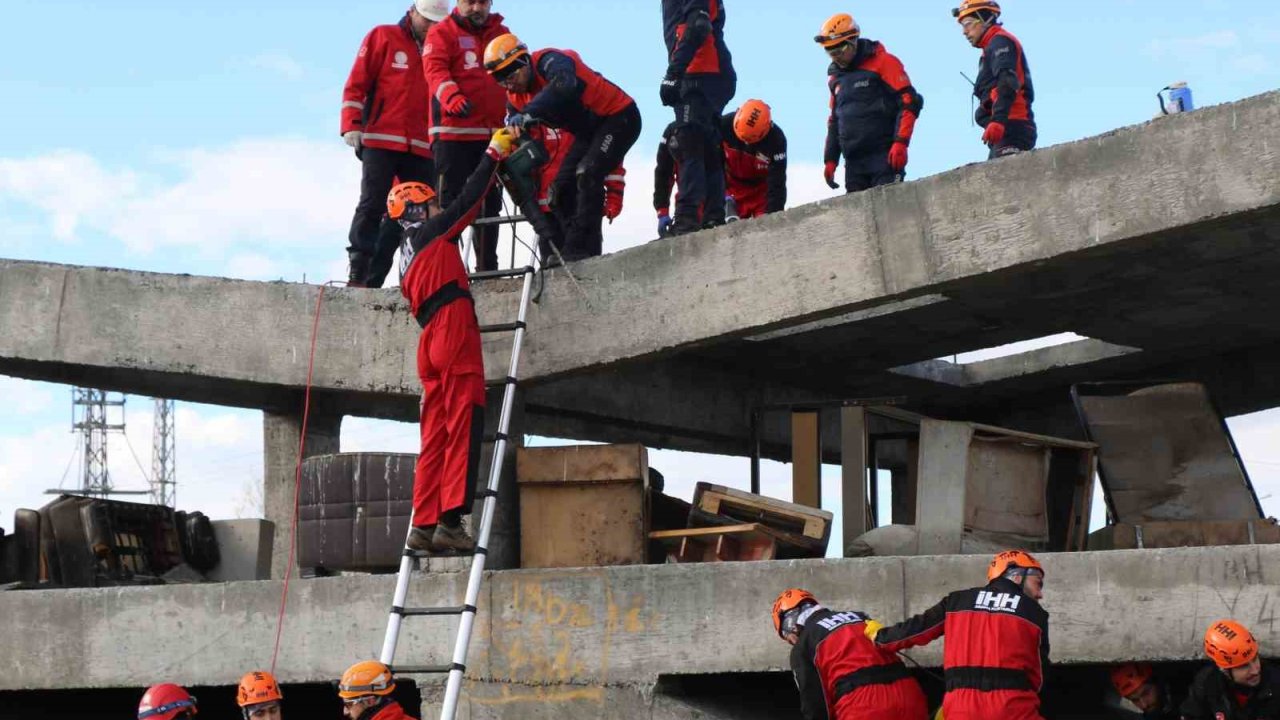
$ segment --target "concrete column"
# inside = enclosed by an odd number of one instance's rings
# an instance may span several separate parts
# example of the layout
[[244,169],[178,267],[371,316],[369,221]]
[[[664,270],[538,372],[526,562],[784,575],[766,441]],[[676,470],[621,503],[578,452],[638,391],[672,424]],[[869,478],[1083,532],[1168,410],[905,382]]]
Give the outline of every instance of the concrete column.
[[[488,549],[486,569],[509,569],[519,567],[520,551],[519,498],[515,475],[517,448],[523,446],[524,406],[522,393],[517,388],[509,427],[507,449],[502,467],[497,506]],[[469,529],[478,536],[483,500],[478,494],[489,482],[494,444],[486,442],[482,446],[476,501],[469,522]],[[491,437],[498,431],[504,389],[500,387],[488,391],[486,399],[485,435]]]
[[[302,429],[301,413],[277,413],[264,410],[264,508],[266,517],[275,527],[271,568],[273,579],[283,578],[289,555],[289,540],[293,518],[299,443]],[[342,416],[316,412],[314,407],[309,416],[303,458],[339,452],[339,439]]]
[[972,426],[964,423],[926,419],[921,422],[920,440],[921,452],[916,514],[919,537],[918,553],[922,555],[939,554],[957,554],[961,552],[965,510],[966,478],[968,466],[968,449],[973,433]]
[[852,543],[869,529],[867,519],[867,454],[866,409],[860,406],[841,407],[841,440],[843,517],[842,552],[844,556]]

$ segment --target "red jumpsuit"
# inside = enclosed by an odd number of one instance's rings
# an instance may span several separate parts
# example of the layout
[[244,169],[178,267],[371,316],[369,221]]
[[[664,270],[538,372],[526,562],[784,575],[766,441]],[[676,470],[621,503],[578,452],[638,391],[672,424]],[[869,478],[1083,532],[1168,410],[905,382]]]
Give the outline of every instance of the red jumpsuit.
[[946,720],[1041,720],[1039,695],[1049,655],[1048,614],[1033,598],[1023,594],[1018,585],[1004,578],[998,578],[986,586],[953,592],[932,608],[897,625],[880,629],[875,643],[886,650],[895,651],[925,644],[945,634],[944,673],[946,683],[943,710]]
[[[392,701],[371,713],[366,712],[369,716],[368,720],[415,720],[412,716],[408,715],[397,702]],[[362,715],[361,720],[366,720]]]
[[926,699],[917,682],[893,653],[881,649],[865,637],[866,616],[856,611],[838,612],[818,606],[804,619],[799,640],[792,648],[790,662],[801,697],[802,714],[808,720],[926,720],[928,715]]
[[442,512],[458,508],[467,515],[474,495],[484,423],[485,385],[480,336],[466,270],[457,247],[461,232],[474,221],[494,180],[497,161],[487,152],[451,205],[429,219],[406,230],[401,247],[401,289],[422,329],[417,352],[417,370],[424,389],[420,415],[421,449],[415,469],[413,526],[436,525]]

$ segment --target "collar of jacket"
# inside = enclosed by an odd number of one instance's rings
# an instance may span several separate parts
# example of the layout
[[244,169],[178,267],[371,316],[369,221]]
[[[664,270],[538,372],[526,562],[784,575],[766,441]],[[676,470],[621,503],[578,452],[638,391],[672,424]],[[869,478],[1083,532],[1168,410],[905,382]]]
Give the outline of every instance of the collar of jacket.
[[504,18],[501,14],[495,13],[491,13],[484,25],[477,27],[466,18],[460,14],[455,6],[448,19],[452,21],[459,29],[470,34],[477,35],[481,35],[487,31],[504,22]]
[[1008,592],[1014,592],[1027,597],[1021,586],[1009,579],[1004,577],[999,577],[990,582],[986,587],[990,589]]
[[980,41],[978,47],[984,51],[991,41],[1003,28],[1001,24],[997,21],[992,23],[991,27],[986,32]]
[[392,701],[387,697],[383,697],[379,703],[363,711],[357,720],[371,720],[386,708]]

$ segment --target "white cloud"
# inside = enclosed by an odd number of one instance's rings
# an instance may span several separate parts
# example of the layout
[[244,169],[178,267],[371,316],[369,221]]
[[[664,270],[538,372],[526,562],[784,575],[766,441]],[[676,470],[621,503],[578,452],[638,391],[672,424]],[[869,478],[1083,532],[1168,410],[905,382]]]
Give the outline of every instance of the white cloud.
[[333,238],[336,245],[345,236],[358,193],[360,166],[341,143],[269,138],[242,140],[223,147],[189,150],[159,155],[157,169],[178,176],[168,182],[134,168],[111,169],[85,153],[63,151],[22,159],[0,159],[0,194],[35,207],[50,216],[49,226],[57,239],[71,241],[82,227],[101,231],[135,251],[148,251],[163,247],[180,247],[214,256],[238,249],[269,247],[296,248],[314,246],[319,238]]
[[1147,52],[1154,57],[1161,58],[1171,55],[1184,55],[1200,51],[1238,49],[1241,45],[1240,36],[1233,30],[1217,30],[1189,37],[1156,39],[1150,40],[1147,44]]
[[248,59],[245,63],[249,68],[269,72],[289,81],[302,79],[304,72],[303,65],[286,53],[278,50],[264,52]]
[[[14,378],[0,376],[0,399],[5,409],[6,415],[37,415],[47,411],[55,405],[55,386]],[[69,391],[63,398],[69,397]]]
[[234,255],[227,261],[224,271],[228,277],[251,280],[273,280],[283,277],[274,261],[259,253],[246,252]]

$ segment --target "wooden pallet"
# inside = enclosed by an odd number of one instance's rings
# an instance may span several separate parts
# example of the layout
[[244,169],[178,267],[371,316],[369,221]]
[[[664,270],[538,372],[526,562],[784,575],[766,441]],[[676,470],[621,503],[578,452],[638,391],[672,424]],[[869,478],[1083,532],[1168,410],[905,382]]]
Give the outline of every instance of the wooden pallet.
[[799,537],[798,543],[819,555],[824,554],[829,540],[833,515],[827,511],[749,493],[726,487],[703,482],[697,484],[693,501],[694,507],[704,512],[727,517],[741,523],[757,523],[775,530],[794,534]]
[[751,523],[736,525],[649,532],[649,538],[662,543],[668,547],[668,562],[680,563],[773,560],[777,557],[779,542],[786,542],[782,535],[761,524]]

